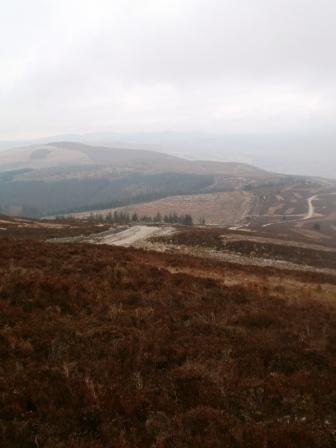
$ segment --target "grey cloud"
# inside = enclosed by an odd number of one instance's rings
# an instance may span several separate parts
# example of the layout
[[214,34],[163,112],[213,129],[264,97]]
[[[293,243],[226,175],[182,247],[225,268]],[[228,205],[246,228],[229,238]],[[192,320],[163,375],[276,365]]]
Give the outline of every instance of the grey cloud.
[[329,0],[174,0],[57,0],[13,0],[2,7],[0,27],[0,135],[3,139],[62,132],[78,132],[108,130],[116,131],[198,130],[232,133],[259,132],[330,131],[335,127],[336,109],[336,59],[333,55],[336,38],[336,2]]

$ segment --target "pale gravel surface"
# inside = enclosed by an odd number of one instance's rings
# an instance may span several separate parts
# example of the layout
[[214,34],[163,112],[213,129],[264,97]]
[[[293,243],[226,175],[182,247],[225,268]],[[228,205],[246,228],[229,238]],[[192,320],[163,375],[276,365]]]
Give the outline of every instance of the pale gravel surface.
[[[138,225],[129,228],[121,232],[114,234],[104,236],[98,240],[98,244],[106,244],[111,245],[129,247],[127,246],[135,245],[140,242],[146,240],[151,237],[167,236],[174,232],[174,228],[170,227],[148,226],[142,225]],[[95,236],[95,239],[99,238],[99,234]]]
[[103,232],[86,236],[81,236],[65,238],[54,238],[48,242],[60,243],[79,242],[97,244],[103,244],[126,247],[133,246],[137,246],[148,239],[148,238],[155,237],[167,236],[175,232],[175,228],[170,226],[155,226],[137,225],[121,229],[123,230],[113,228]]

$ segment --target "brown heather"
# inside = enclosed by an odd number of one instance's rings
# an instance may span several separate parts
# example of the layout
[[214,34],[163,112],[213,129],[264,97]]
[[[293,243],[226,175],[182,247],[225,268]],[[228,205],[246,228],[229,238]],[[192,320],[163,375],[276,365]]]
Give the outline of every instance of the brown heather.
[[[265,448],[336,447],[336,311],[333,305],[309,298],[295,301],[295,297],[270,295],[270,284],[226,286],[216,279],[196,277],[190,274],[169,272],[166,265],[191,267],[201,263],[210,276],[218,267],[218,263],[195,261],[191,258],[144,252],[139,250],[83,245],[54,245],[38,242],[0,239],[0,446],[6,448],[96,448],[129,447],[186,448],[261,447]],[[223,276],[229,267],[223,264]]]

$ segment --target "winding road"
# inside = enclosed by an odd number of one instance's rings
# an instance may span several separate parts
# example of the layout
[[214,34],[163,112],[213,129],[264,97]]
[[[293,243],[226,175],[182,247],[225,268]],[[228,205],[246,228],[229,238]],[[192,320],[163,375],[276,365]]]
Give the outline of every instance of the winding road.
[[316,194],[308,198],[308,211],[303,220],[307,220],[313,218],[315,214],[315,208],[313,204],[313,200],[314,201],[320,196]]
[[262,227],[266,227],[277,224],[283,224],[295,222],[299,222],[311,219],[315,217],[315,208],[313,204],[314,201],[320,196],[319,194],[315,194],[307,199],[308,206],[308,210],[307,212],[302,218],[290,220],[280,221],[263,224]]

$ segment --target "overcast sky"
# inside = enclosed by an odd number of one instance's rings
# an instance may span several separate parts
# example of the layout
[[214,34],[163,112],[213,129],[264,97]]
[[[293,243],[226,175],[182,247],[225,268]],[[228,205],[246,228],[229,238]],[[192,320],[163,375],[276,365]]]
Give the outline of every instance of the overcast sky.
[[253,133],[332,132],[336,122],[336,0],[28,0],[0,0],[0,139],[28,138],[60,133],[110,131],[118,132],[159,131],[199,131],[225,133]]

